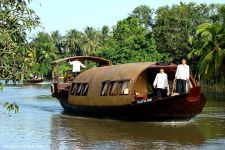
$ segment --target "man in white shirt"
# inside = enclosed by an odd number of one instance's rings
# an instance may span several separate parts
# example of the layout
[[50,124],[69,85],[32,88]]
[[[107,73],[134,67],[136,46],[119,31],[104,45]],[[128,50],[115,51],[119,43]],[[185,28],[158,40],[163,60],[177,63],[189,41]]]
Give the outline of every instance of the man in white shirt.
[[176,82],[176,90],[179,94],[183,94],[186,93],[186,83],[188,79],[189,81],[189,76],[190,72],[189,67],[186,63],[186,60],[184,59],[182,59],[182,64],[179,64],[177,68],[175,76]]
[[81,63],[81,62],[76,59],[76,60],[71,62],[70,60],[69,62],[71,66],[72,64],[72,71],[75,78],[79,73],[80,71],[80,67],[86,68],[86,66]]
[[163,70],[161,67],[160,72],[159,74],[158,72],[156,76],[153,84],[154,88],[157,88],[157,96],[161,98],[166,97],[166,93],[167,94],[169,93],[169,89],[168,78],[166,73],[164,73],[164,68]]

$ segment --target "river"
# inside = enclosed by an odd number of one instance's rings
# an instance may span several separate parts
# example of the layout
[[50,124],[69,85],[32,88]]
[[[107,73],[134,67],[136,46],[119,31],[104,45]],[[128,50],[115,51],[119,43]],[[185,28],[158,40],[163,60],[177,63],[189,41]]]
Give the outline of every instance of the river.
[[20,107],[19,114],[9,113],[1,106],[0,107],[0,150],[43,150],[72,150],[95,149],[99,150],[104,149],[126,150],[149,149],[204,149],[212,150],[225,148],[225,98],[221,96],[220,97],[212,96],[208,97],[206,105],[202,113],[190,121],[186,122],[133,122],[104,119],[98,119],[79,117],[67,114],[64,113],[62,108],[56,99],[51,97],[50,92],[50,86],[48,85],[5,86],[2,92],[0,92],[0,104],[3,104],[4,101],[9,101],[16,102]]

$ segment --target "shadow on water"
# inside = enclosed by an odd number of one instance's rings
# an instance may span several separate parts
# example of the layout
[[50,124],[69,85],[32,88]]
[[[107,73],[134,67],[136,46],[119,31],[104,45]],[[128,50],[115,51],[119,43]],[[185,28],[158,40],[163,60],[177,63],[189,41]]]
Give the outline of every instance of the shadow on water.
[[225,147],[225,102],[223,98],[219,99],[214,97],[208,97],[208,101],[202,113],[191,121],[187,122],[134,122],[120,121],[105,119],[99,119],[79,117],[64,113],[53,115],[51,121],[51,149],[101,149],[172,149],[220,149]]
[[81,149],[85,147],[88,148],[94,148],[103,149],[108,148],[121,149],[136,149],[157,148],[162,148],[162,144],[166,148],[176,148],[180,146],[186,146],[193,145],[197,147],[203,144],[204,138],[201,132],[195,124],[191,123],[184,122],[180,123],[163,123],[155,122],[157,123],[135,122],[128,122],[112,120],[87,118],[68,116],[69,115],[65,114],[60,115],[52,115],[51,142],[52,140],[51,149]]

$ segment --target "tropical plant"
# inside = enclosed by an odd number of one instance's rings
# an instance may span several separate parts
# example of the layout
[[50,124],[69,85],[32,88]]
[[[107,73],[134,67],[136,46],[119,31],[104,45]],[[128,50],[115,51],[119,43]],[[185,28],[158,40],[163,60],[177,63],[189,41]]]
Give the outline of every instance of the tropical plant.
[[51,67],[50,63],[57,58],[56,52],[57,54],[57,49],[56,45],[54,41],[48,33],[42,32],[38,32],[37,36],[35,37],[31,43],[33,45],[35,53],[34,51],[33,54],[36,55],[36,62],[34,62],[34,64],[32,68],[32,73],[35,75],[41,76],[46,75],[51,71]]
[[224,71],[225,57],[225,6],[222,6],[220,10],[223,20],[223,22],[219,24],[220,23],[205,23],[198,26],[197,31],[197,36],[200,36],[201,44],[201,48],[199,49],[194,49],[189,53],[188,57],[190,58],[194,56],[200,57],[199,61],[198,61],[196,73],[201,79],[224,79],[225,69]]
[[180,4],[172,5],[171,7],[167,6],[164,6],[157,9],[156,14],[155,20],[153,28],[153,33],[155,41],[156,41],[157,49],[160,52],[168,53],[173,59],[173,61],[177,63],[180,62],[181,58],[186,57],[188,53],[192,50],[192,46],[189,43],[188,39],[195,36],[196,31],[196,27],[201,24],[206,22],[210,23],[219,21],[217,20],[219,19],[213,16],[217,16],[213,13],[217,11],[218,5],[210,5],[202,4],[198,5],[195,3],[190,3],[186,4],[181,2]]
[[61,54],[63,53],[63,38],[61,34],[60,34],[58,30],[55,30],[57,31],[53,31],[51,34],[51,37],[53,41],[54,42],[56,47],[57,47],[58,53]]
[[137,7],[132,11],[133,12],[129,15],[135,17],[139,20],[139,21],[141,25],[147,29],[150,29],[148,28],[152,27],[153,23],[152,15],[153,13],[153,9],[150,9],[150,7],[146,5],[141,5]]
[[28,74],[29,70],[26,64],[24,57],[28,55],[29,51],[29,45],[26,40],[27,36],[26,37],[26,32],[37,26],[39,24],[39,20],[38,16],[34,12],[34,11],[28,8],[28,4],[31,0],[14,0],[12,1],[6,0],[0,2],[0,50],[1,48],[0,55],[0,78],[8,80],[19,81],[23,81],[25,76]]
[[71,29],[73,30],[69,30],[66,35],[65,38],[66,39],[65,42],[65,47],[68,53],[69,51],[70,55],[76,55],[78,56],[83,54],[82,44],[83,42],[83,34],[75,29]]
[[143,27],[137,17],[131,16],[126,19],[119,21],[113,30],[113,36],[109,38],[101,48],[97,51],[96,55],[99,56],[112,60],[112,62],[116,64],[119,63],[137,62],[150,61],[156,61],[161,60],[167,57],[166,55],[158,53],[155,49],[155,44],[150,32],[144,27]]
[[[96,51],[100,46],[99,39],[99,35],[97,31],[92,27],[86,27],[84,30],[84,41],[83,46],[85,54],[87,55],[95,53]],[[104,32],[108,31],[106,30],[106,28]],[[104,34],[106,34],[105,32]]]
[[108,26],[104,25],[101,30],[100,41],[102,46],[108,39],[109,37],[109,34],[110,30]]

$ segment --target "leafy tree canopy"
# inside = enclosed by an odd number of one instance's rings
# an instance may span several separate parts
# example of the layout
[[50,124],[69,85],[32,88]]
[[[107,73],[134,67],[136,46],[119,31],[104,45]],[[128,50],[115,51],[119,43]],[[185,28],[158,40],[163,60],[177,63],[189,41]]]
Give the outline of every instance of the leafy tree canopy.
[[39,19],[38,17],[32,9],[29,9],[27,5],[30,1],[30,0],[5,0],[0,2],[0,55],[1,59],[0,60],[0,77],[5,79],[7,80],[11,79],[16,80],[23,80],[24,78],[28,73],[29,69],[26,62],[25,61],[24,56],[26,56],[30,48],[26,40],[27,34],[26,36],[26,32],[37,26],[39,23]]

